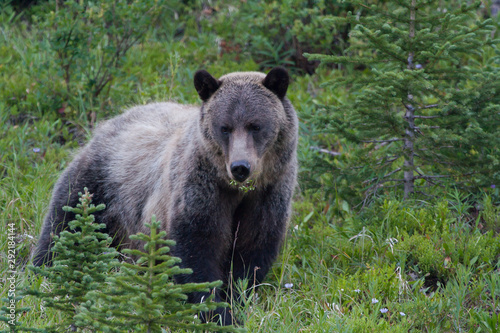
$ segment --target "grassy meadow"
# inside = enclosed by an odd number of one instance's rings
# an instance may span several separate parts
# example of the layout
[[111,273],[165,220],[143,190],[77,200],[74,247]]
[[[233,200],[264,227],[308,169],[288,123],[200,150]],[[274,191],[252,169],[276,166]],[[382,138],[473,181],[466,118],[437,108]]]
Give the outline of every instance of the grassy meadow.
[[[251,14],[258,4],[250,0],[241,2],[217,1],[168,2],[159,20],[150,24],[116,62],[109,61],[110,79],[103,87],[98,86],[100,62],[109,56],[103,43],[78,53],[56,45],[57,29],[66,24],[54,16],[60,9],[51,1],[26,9],[19,15],[10,5],[0,5],[0,239],[2,264],[0,268],[0,297],[5,307],[10,285],[9,249],[15,249],[15,293],[29,287],[52,288],[43,279],[30,273],[26,266],[37,240],[55,181],[81,146],[88,141],[95,126],[131,106],[169,100],[181,103],[200,104],[192,82],[195,70],[206,69],[216,77],[234,71],[267,71],[275,65],[286,65],[293,79],[287,93],[300,118],[299,162],[301,167],[292,220],[281,254],[263,284],[257,291],[246,290],[244,304],[233,309],[250,332],[500,332],[500,184],[489,184],[474,192],[465,192],[452,186],[441,188],[432,196],[403,201],[398,194],[387,191],[372,199],[369,205],[357,205],[335,193],[331,186],[336,170],[318,173],[315,168],[314,157],[323,153],[310,148],[316,146],[315,131],[308,120],[315,116],[316,106],[343,103],[350,97],[348,88],[332,88],[321,83],[344,74],[332,67],[321,66],[311,75],[305,67],[297,66],[288,46],[273,42],[264,29],[247,31],[256,34],[248,44],[241,36],[251,21],[263,27],[262,18]],[[17,302],[17,308],[30,307],[17,318],[26,327],[41,328],[58,321],[60,314],[43,306],[35,297],[27,296]],[[278,8],[269,3],[262,11],[269,10],[270,22]],[[103,32],[75,26],[75,30],[90,31],[96,36]],[[0,330],[8,331],[13,328],[0,321]],[[242,283],[235,281],[235,288],[246,289]],[[350,188],[351,184],[340,183],[336,186]]]

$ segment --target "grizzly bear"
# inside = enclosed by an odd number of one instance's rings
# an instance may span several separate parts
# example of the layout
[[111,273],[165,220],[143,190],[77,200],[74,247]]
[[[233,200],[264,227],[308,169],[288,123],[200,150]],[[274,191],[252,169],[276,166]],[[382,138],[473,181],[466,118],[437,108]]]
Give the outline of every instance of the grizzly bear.
[[[296,185],[297,159],[298,121],[295,110],[286,96],[290,76],[284,68],[275,67],[267,75],[251,71],[227,74],[218,80],[205,71],[197,71],[194,77],[194,85],[202,101],[201,108],[171,103],[156,103],[132,108],[123,114],[105,122],[97,128],[92,140],[82,149],[63,173],[55,186],[50,206],[33,259],[35,265],[50,264],[52,236],[61,232],[75,216],[62,210],[63,205],[76,206],[79,192],[86,186],[93,195],[93,202],[106,204],[106,209],[95,214],[96,220],[106,225],[106,231],[114,237],[115,246],[137,248],[142,245],[129,240],[128,236],[140,232],[148,232],[144,225],[155,215],[170,238],[177,242],[171,253],[183,260],[181,266],[191,268],[194,273],[177,278],[179,283],[222,280],[227,287],[231,275],[234,280],[246,278],[252,283],[260,284],[277,256],[290,217],[292,195]],[[217,309],[224,325],[231,324],[234,320],[227,309]],[[202,302],[209,293],[196,293],[189,296],[189,302]],[[215,301],[227,300],[223,292],[216,290]]]

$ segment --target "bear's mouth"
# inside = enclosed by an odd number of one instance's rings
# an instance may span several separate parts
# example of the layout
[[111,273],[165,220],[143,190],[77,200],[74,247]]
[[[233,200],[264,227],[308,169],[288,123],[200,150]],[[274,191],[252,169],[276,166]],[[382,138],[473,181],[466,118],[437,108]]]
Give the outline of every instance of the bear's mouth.
[[255,182],[256,184],[256,181],[252,179],[248,179],[243,182],[237,182],[236,180],[232,179],[231,179],[229,184],[234,187],[237,187],[239,191],[246,193],[250,191],[252,191],[256,189]]

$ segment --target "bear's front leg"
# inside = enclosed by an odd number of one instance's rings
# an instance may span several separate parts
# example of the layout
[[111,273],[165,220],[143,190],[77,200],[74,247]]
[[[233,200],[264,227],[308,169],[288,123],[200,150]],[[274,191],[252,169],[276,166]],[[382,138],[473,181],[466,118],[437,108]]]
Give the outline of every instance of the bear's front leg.
[[235,281],[239,279],[247,279],[249,286],[261,284],[278,254],[285,235],[291,208],[291,199],[293,191],[293,184],[290,180],[280,183],[270,185],[244,200],[238,208],[234,217],[234,236],[235,240],[232,258],[232,265],[229,269],[232,274],[231,278]]
[[[220,203],[213,191],[207,192],[207,186],[201,186],[197,188],[192,188],[196,185],[191,185],[182,200],[178,200],[179,204],[175,209],[170,221],[171,225],[169,237],[177,243],[172,250],[172,254],[182,259],[181,267],[193,269],[193,273],[175,277],[177,283],[194,283],[211,282],[224,279],[223,266],[231,244],[231,233],[230,214],[225,208],[224,200]],[[219,308],[212,312],[200,314],[202,321],[221,321],[222,325],[233,325],[233,319],[228,309]],[[195,292],[188,295],[190,303],[201,303],[213,294],[215,303],[223,300],[220,290],[214,290],[210,292]]]

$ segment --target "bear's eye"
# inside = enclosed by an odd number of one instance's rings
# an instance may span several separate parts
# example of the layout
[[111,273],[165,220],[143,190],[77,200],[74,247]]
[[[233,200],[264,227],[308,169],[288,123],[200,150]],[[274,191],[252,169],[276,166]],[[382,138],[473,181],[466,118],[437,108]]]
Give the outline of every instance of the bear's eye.
[[250,130],[254,132],[259,132],[261,129],[262,128],[258,125],[253,124],[251,125],[250,126]]
[[227,126],[222,126],[221,129],[221,133],[224,135],[229,135],[231,131],[230,128],[226,127]]

